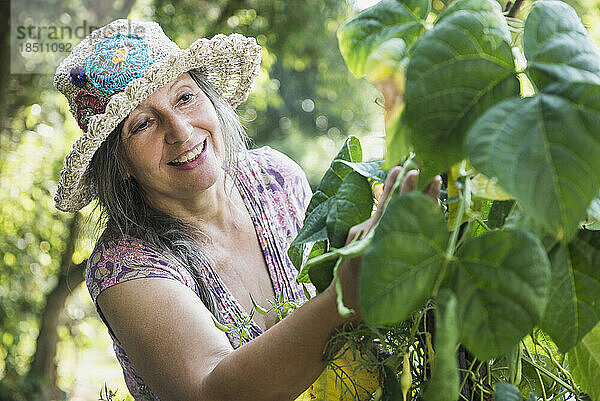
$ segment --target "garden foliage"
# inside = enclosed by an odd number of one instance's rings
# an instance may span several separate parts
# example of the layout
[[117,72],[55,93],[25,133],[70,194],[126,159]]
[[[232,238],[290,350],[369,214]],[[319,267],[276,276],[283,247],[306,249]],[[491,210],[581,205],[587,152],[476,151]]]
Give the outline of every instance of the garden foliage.
[[[304,251],[311,255],[299,274],[299,282],[312,282],[322,291],[334,277],[340,258],[362,255],[360,306],[366,325],[390,328],[411,320],[433,304],[436,310],[435,340],[425,367],[430,371],[412,393],[430,400],[458,400],[460,391],[456,349],[460,343],[478,359],[506,373],[488,375],[488,386],[504,380],[519,387],[526,397],[531,390],[545,399],[567,393],[600,401],[600,234],[598,230],[600,179],[600,54],[574,10],[563,2],[552,0],[535,3],[524,22],[506,16],[494,0],[455,0],[432,21],[430,0],[384,0],[347,21],[338,31],[339,47],[349,69],[357,77],[365,76],[380,89],[385,99],[387,155],[384,162],[363,162],[359,140],[351,136],[331,164],[310,201],[304,226],[288,252],[299,269]],[[447,174],[447,192],[440,205],[421,193],[394,194],[386,205],[382,217],[370,235],[345,246],[348,229],[369,217],[373,209],[372,183],[384,181],[386,169],[402,161],[407,170],[414,162],[419,169],[421,189],[437,174]],[[507,383],[496,387],[496,399],[521,399],[520,392]],[[388,349],[408,355],[416,344],[387,344]],[[548,348],[546,354],[531,352],[533,343]],[[386,365],[398,373],[406,369],[397,362]]]

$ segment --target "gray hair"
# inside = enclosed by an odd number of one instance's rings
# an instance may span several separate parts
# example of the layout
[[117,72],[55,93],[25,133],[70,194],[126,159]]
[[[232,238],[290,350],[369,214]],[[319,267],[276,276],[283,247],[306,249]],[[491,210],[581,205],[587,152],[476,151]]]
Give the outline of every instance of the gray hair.
[[[201,300],[217,319],[221,320],[215,297],[208,287],[199,277],[198,268],[204,264],[210,263],[210,259],[204,254],[199,246],[198,239],[204,237],[210,240],[209,236],[196,227],[150,206],[139,184],[134,177],[127,177],[123,146],[120,139],[124,120],[111,133],[95,154],[91,162],[89,172],[91,180],[96,186],[98,197],[98,205],[101,209],[101,218],[97,227],[99,232],[102,226],[107,227],[99,240],[121,238],[127,235],[140,239],[173,256],[188,270],[195,279]],[[249,140],[237,114],[229,104],[220,96],[202,73],[197,70],[192,70],[188,73],[210,100],[215,108],[223,135],[225,154],[223,167],[226,176],[230,176],[235,181],[238,168],[238,160],[245,157]]]

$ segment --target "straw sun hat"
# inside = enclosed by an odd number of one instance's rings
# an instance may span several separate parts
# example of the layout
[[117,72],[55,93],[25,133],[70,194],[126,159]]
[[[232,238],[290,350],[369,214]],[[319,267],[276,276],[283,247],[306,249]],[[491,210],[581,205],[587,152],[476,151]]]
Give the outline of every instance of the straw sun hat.
[[260,69],[260,48],[254,38],[248,38],[238,34],[215,36],[211,39],[198,39],[188,49],[182,50],[166,36],[157,23],[119,19],[90,33],[59,65],[54,76],[54,86],[67,97],[71,110],[83,132],[73,145],[73,149],[66,155],[55,199],[58,210],[74,212],[86,206],[96,195],[95,184],[88,178],[88,168],[93,155],[107,137],[132,110],[160,87],[187,71],[197,68],[203,73],[221,96],[234,108],[246,100]]

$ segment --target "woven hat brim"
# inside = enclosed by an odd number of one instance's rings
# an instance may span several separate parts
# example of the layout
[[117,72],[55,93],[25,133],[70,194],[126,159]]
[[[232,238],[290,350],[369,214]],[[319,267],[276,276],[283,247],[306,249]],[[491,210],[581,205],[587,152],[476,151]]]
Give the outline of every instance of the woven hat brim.
[[234,108],[246,100],[260,71],[260,47],[253,38],[248,38],[238,34],[226,35],[217,35],[211,39],[200,38],[187,49],[181,50],[165,59],[157,61],[150,65],[142,77],[132,80],[123,91],[112,96],[106,106],[105,112],[91,117],[88,126],[88,131],[76,140],[71,151],[66,156],[54,200],[57,209],[68,212],[76,212],[91,202],[96,196],[95,185],[89,179],[88,169],[94,154],[112,131],[142,102],[158,89],[187,71],[194,69],[200,70],[223,98]]

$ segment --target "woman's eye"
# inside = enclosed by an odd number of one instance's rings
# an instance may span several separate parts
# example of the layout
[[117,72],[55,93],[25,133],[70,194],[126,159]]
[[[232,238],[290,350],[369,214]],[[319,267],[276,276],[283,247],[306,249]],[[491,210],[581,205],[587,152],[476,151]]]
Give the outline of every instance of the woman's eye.
[[147,128],[148,124],[148,120],[143,120],[134,128],[133,133],[136,133]]
[[186,93],[182,95],[179,100],[183,103],[189,103],[193,98],[193,94],[191,93]]

